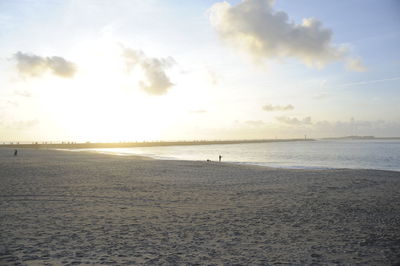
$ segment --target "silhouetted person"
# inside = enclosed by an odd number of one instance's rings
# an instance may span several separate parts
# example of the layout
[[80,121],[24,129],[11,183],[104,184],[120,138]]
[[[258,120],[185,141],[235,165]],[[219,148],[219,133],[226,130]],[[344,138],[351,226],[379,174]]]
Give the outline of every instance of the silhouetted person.
[[222,157],[223,156],[219,155],[219,162],[221,162]]
[[17,156],[18,152],[15,148],[14,152],[14,156]]

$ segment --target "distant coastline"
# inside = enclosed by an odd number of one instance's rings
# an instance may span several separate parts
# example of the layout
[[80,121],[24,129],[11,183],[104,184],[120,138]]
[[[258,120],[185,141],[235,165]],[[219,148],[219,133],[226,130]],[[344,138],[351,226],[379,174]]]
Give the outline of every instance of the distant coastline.
[[400,140],[400,137],[384,137],[366,136],[346,136],[342,137],[338,137],[320,138],[323,140]]
[[202,140],[194,141],[196,140],[188,141],[152,141],[130,142],[57,142],[53,142],[47,141],[27,143],[13,142],[9,141],[0,143],[0,147],[13,148],[26,148],[49,149],[77,149],[100,148],[123,148],[146,147],[169,146],[179,146],[202,145],[234,144],[260,143],[281,142],[309,141],[328,140],[400,140],[400,137],[386,137],[364,136],[345,136],[341,137],[331,137],[312,139],[297,138],[291,139],[264,139],[242,140]]
[[40,143],[38,142],[27,144],[12,143],[4,144],[0,144],[0,147],[15,148],[24,148],[47,149],[77,149],[100,148],[121,148],[144,147],[169,146],[177,146],[200,145],[206,145],[229,144],[256,143],[279,142],[309,141],[315,141],[315,139],[264,139],[262,140],[226,140],[204,141],[161,141],[139,142],[129,142],[107,143],[93,143],[89,142],[81,143],[74,142],[54,143],[45,142]]

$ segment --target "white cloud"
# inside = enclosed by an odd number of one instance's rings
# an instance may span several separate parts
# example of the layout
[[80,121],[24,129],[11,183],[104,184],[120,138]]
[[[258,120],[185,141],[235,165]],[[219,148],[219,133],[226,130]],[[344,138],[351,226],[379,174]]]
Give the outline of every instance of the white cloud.
[[326,99],[330,97],[332,97],[332,95],[327,93],[320,93],[315,95],[311,98],[318,100],[325,99]]
[[349,70],[351,70],[359,72],[363,72],[367,71],[367,69],[362,63],[360,59],[356,58],[350,58],[346,60],[346,68]]
[[294,106],[290,104],[288,105],[283,106],[279,105],[275,105],[267,104],[262,107],[263,110],[268,112],[279,111],[287,111],[294,110]]
[[7,129],[22,130],[30,129],[38,125],[40,121],[36,120],[22,120],[20,121],[14,121],[6,123],[7,122],[3,122],[0,125],[3,129]]
[[42,57],[37,55],[24,53],[20,51],[14,54],[14,58],[17,62],[17,68],[20,74],[34,77],[42,75],[49,71],[50,71],[55,75],[62,77],[67,78],[73,77],[76,71],[76,65],[73,63],[64,59],[64,58],[58,56],[46,57]]
[[400,121],[396,121],[372,120],[359,120],[351,119],[347,121],[328,121],[322,120],[313,122],[310,116],[302,119],[294,117],[276,117],[276,120],[284,124],[291,126],[291,130],[286,129],[287,132],[293,132],[302,133],[296,130],[304,130],[303,126],[307,126],[307,132],[311,134],[315,137],[334,137],[355,135],[362,136],[368,136],[366,135],[385,137],[385,136],[398,137],[400,130]]
[[25,121],[19,121],[14,123],[13,126],[17,129],[26,129],[34,127],[38,125],[39,123],[39,121],[37,120],[27,120]]
[[[6,110],[12,107],[16,107],[19,106],[19,102],[10,98],[8,98],[2,97],[4,98],[0,98],[0,111],[5,110]],[[0,114],[2,114],[1,111]]]
[[14,95],[24,97],[28,97],[26,98],[32,97],[32,93],[26,90],[15,90],[14,93]]
[[218,85],[218,84],[220,80],[220,78],[215,71],[208,67],[207,66],[207,71],[208,77],[212,85],[214,86]]
[[244,0],[236,5],[232,5],[225,1],[214,4],[210,9],[210,21],[211,23],[222,40],[235,47],[242,49],[258,60],[268,58],[282,58],[289,57],[296,58],[309,66],[318,67],[322,67],[330,62],[348,60],[348,68],[358,71],[365,69],[359,60],[347,58],[347,49],[343,46],[339,46],[332,44],[332,30],[327,28],[323,27],[322,22],[314,18],[304,18],[301,24],[296,24],[289,20],[288,14],[282,11],[273,11],[274,0]]
[[280,117],[276,117],[277,120],[282,123],[295,126],[310,125],[312,124],[311,117],[306,117],[302,119],[294,118],[296,117],[291,118],[291,117],[282,116]]
[[312,121],[311,117],[306,117],[302,119],[293,117],[280,117],[276,120],[290,127],[284,127],[280,125],[276,125],[260,120],[251,120],[237,123],[237,127],[236,129],[243,133],[242,138],[248,138],[247,135],[259,138],[270,138],[276,136],[279,138],[297,138],[303,136],[304,133],[313,138],[332,137],[340,137],[353,135],[364,136],[389,137],[399,137],[400,127],[400,121],[368,120],[360,120],[350,119],[347,121],[325,121],[327,120]]
[[193,114],[202,114],[207,113],[207,110],[201,109],[197,110],[191,110],[190,113]]
[[314,123],[313,127],[315,132],[317,132],[321,135],[326,137],[337,136],[348,136],[353,135],[364,136],[368,135],[381,136],[398,137],[400,130],[400,121],[395,122],[395,121],[390,122],[382,120],[359,120],[351,119],[348,121],[338,121],[334,122],[324,121],[318,121]]
[[244,122],[245,124],[250,126],[255,127],[265,126],[267,124],[264,121],[260,120],[248,120]]
[[373,80],[369,80],[365,81],[357,82],[348,83],[337,86],[339,87],[347,87],[363,85],[372,84],[374,83],[387,82],[398,80],[400,80],[400,77],[393,77],[391,78],[379,79]]
[[166,94],[170,88],[174,85],[170,80],[165,71],[165,70],[169,68],[175,64],[175,60],[171,57],[163,58],[154,58],[146,56],[143,51],[126,48],[124,48],[123,55],[127,63],[128,69],[132,69],[137,66],[141,68],[144,74],[145,80],[140,80],[139,85],[143,90],[149,94],[155,95],[159,95]]

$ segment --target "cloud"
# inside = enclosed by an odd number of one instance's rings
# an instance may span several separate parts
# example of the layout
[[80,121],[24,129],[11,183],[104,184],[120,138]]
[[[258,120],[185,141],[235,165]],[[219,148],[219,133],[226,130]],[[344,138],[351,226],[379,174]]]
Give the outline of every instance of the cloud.
[[143,90],[149,94],[156,95],[162,95],[167,93],[170,88],[174,85],[170,80],[165,71],[167,69],[173,66],[176,62],[172,57],[162,58],[154,58],[146,56],[143,51],[126,48],[124,48],[123,53],[128,69],[130,70],[137,66],[140,67],[144,74],[145,80],[139,81],[139,85]]
[[293,117],[294,118],[282,116],[280,117],[276,117],[276,121],[277,120],[282,123],[294,126],[310,125],[312,124],[311,117],[309,117],[309,116],[302,119],[300,119]]
[[203,114],[207,112],[207,111],[203,109],[198,109],[200,110],[193,110],[189,112],[192,114]]
[[301,24],[296,24],[289,20],[288,14],[282,11],[273,11],[274,0],[244,0],[236,5],[232,5],[227,2],[222,2],[216,3],[209,9],[209,18],[212,25],[222,40],[231,45],[245,51],[258,60],[268,58],[282,58],[289,57],[298,59],[307,65],[320,68],[331,62],[348,60],[348,68],[357,71],[364,70],[360,60],[348,59],[347,50],[344,46],[339,46],[332,44],[332,30],[327,28],[323,27],[322,22],[314,18],[304,18]]
[[20,121],[13,121],[8,123],[4,122],[2,122],[1,127],[4,127],[2,128],[6,129],[23,130],[30,129],[38,125],[40,121],[36,120],[22,120]]
[[218,85],[218,84],[220,80],[220,78],[215,71],[209,68],[207,68],[207,71],[208,77],[212,85],[214,86]]
[[28,97],[26,98],[32,97],[32,93],[26,90],[15,90],[14,93],[14,95],[24,97]]
[[266,125],[266,123],[264,121],[260,120],[248,120],[244,122],[247,125],[254,127],[258,127]]
[[400,80],[400,77],[391,77],[393,78],[378,79],[374,80],[370,80],[358,82],[347,83],[345,84],[339,85],[339,87],[347,87],[363,85],[371,84],[376,83],[391,81]]
[[185,127],[181,129],[185,136],[192,135],[199,139],[272,139],[295,138],[304,138],[304,134],[309,138],[341,137],[353,135],[366,136],[387,137],[398,137],[400,130],[400,120],[395,121],[373,120],[349,120],[347,121],[312,121],[310,125],[304,126],[285,126],[272,121],[252,120],[245,121],[239,120],[232,121],[231,125],[217,126],[209,128],[199,126]]
[[6,100],[8,101],[6,102],[8,105],[16,107],[20,105],[19,104],[17,101],[10,100]]
[[17,68],[20,74],[34,77],[42,75],[49,71],[50,71],[55,75],[62,77],[67,78],[73,77],[76,71],[76,65],[73,63],[64,59],[64,58],[58,56],[46,57],[42,57],[37,55],[31,54],[27,54],[20,51],[14,54],[14,58],[17,62]]
[[360,59],[356,58],[350,58],[346,60],[346,68],[349,70],[351,70],[359,72],[363,72],[367,71],[367,69],[362,63]]
[[13,126],[17,129],[26,129],[34,127],[38,125],[39,123],[39,121],[37,120],[27,120],[25,121],[19,121],[14,123]]
[[274,106],[270,104],[267,104],[262,107],[263,110],[268,112],[279,111],[287,111],[294,110],[294,106],[290,104],[288,105],[282,106],[278,105]]
[[332,95],[327,93],[320,93],[315,95],[311,98],[318,100],[325,99],[331,97],[332,97]]
[[318,121],[313,125],[314,131],[319,133],[318,135],[326,137],[339,136],[348,136],[353,135],[364,136],[368,135],[381,136],[398,137],[400,130],[400,121],[369,120],[356,120],[352,118],[348,121],[338,121],[334,122],[326,121]]
[[74,64],[70,62],[65,60],[64,58],[56,56],[52,56],[54,57],[47,57],[46,59],[48,67],[52,70],[54,74],[63,77],[71,77],[75,74],[76,68]]
[[0,111],[2,110],[6,110],[12,107],[17,107],[19,106],[19,102],[15,100],[9,99],[8,97],[8,99],[4,97],[5,98],[0,99]]
[[400,121],[369,120],[356,120],[352,118],[347,121],[325,121],[327,120],[312,121],[311,117],[306,117],[302,119],[292,117],[276,117],[276,120],[286,125],[292,126],[290,130],[285,129],[286,133],[300,134],[305,131],[297,131],[305,128],[301,126],[307,126],[307,132],[314,137],[332,137],[356,135],[363,136],[371,135],[378,136],[398,137],[400,130]]

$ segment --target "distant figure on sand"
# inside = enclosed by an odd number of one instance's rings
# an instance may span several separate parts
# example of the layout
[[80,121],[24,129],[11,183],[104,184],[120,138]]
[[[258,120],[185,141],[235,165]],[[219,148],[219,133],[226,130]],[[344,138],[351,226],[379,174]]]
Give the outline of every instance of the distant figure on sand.
[[223,156],[219,155],[219,162],[221,162],[222,157]]
[[14,156],[17,156],[18,152],[15,148],[14,152]]

